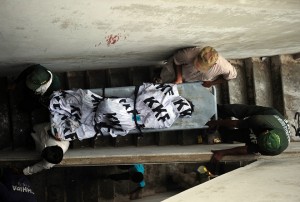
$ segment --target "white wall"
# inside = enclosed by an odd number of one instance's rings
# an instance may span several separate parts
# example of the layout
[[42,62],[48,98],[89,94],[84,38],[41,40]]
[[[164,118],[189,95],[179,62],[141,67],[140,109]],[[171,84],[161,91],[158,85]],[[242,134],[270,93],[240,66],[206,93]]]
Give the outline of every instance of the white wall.
[[[235,170],[217,177],[214,179],[194,187],[163,201],[164,202],[181,202],[185,201],[198,202],[204,201],[215,202],[239,202],[243,201],[248,202],[299,202],[300,196],[299,190],[300,177],[299,173],[300,165],[300,160],[299,155],[295,154],[282,154],[278,156],[267,157],[263,156],[257,161],[244,167]],[[299,143],[294,145],[295,153],[299,148]]]
[[34,0],[0,0],[0,74],[8,74],[24,68],[24,64],[33,63],[40,63],[53,70],[60,71],[151,65],[157,64],[168,56],[175,50],[182,47],[198,45],[212,45],[227,58],[242,58],[254,56],[264,56],[300,52],[300,0],[294,0],[208,0],[153,0],[149,1],[133,0],[55,0],[48,1]]

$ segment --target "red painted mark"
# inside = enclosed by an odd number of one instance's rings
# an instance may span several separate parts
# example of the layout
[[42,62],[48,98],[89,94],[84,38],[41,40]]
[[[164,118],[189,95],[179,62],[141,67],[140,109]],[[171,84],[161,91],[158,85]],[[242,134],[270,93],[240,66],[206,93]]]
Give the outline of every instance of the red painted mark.
[[111,35],[113,34],[109,35],[106,37],[104,38],[106,38],[107,46],[109,46],[113,44],[114,44],[119,41],[120,37],[121,37],[120,34],[116,35]]

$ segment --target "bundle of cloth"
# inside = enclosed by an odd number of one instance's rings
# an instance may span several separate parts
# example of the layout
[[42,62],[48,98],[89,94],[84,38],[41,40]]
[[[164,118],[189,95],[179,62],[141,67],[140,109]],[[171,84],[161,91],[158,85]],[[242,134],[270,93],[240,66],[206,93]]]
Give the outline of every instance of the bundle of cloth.
[[108,135],[115,137],[119,135],[124,136],[134,129],[147,128],[165,128],[169,127],[180,117],[191,117],[193,112],[193,104],[186,99],[180,96],[176,84],[161,84],[145,83],[138,87],[132,97],[126,98],[110,98],[102,97],[88,90],[79,89],[75,91],[70,90],[62,91],[55,91],[52,95],[50,102],[49,108],[51,116],[51,130],[53,135],[60,140],[72,140],[77,139],[81,140],[94,137],[101,135],[105,136]]

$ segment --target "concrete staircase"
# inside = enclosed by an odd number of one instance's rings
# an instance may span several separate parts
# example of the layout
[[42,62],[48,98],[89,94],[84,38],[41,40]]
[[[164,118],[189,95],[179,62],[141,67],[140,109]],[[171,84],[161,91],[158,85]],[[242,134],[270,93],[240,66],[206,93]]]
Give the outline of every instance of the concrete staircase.
[[[183,131],[156,133],[148,133],[142,137],[135,135],[114,138],[108,137],[99,137],[96,142],[95,147],[91,147],[90,140],[78,141],[73,141],[70,149],[61,165],[50,170],[42,172],[30,177],[34,185],[39,201],[128,201],[128,192],[135,186],[129,182],[116,183],[100,177],[118,171],[115,165],[121,164],[144,163],[147,171],[146,176],[147,187],[143,191],[143,197],[162,192],[168,191],[166,178],[172,167],[178,168],[183,172],[194,169],[200,164],[209,161],[212,149],[231,148],[233,144],[225,144],[209,145],[205,130],[187,130]],[[300,111],[300,93],[299,89],[300,65],[299,56],[295,54],[258,58],[251,58],[240,60],[229,60],[237,68],[238,77],[224,85],[217,86],[218,103],[234,103],[253,104],[274,107],[286,116],[293,125],[295,112]],[[29,133],[29,129],[34,123],[47,121],[48,117],[38,112],[34,114],[26,114],[17,110],[15,102],[17,98],[15,94],[6,90],[10,78],[0,78],[0,90],[2,94],[0,98],[0,164],[12,164],[21,167],[37,161],[40,156],[34,152],[34,145]],[[155,67],[133,67],[131,68],[107,69],[92,71],[70,72],[59,73],[64,89],[82,88],[86,89],[93,88],[112,87],[136,85],[150,81],[159,68]],[[253,156],[249,159],[227,158],[223,160],[224,167],[222,173],[237,168],[255,160]],[[299,137],[292,137],[292,141],[298,141]],[[199,137],[204,137],[204,141],[199,141]]]

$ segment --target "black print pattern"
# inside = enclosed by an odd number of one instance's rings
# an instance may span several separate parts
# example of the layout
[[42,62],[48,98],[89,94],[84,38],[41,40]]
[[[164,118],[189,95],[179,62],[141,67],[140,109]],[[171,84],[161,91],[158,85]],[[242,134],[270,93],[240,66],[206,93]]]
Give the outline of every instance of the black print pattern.
[[[143,102],[150,107],[155,114],[155,117],[158,118],[158,121],[163,121],[163,122],[171,118],[170,117],[168,114],[166,109],[164,109],[164,106],[157,101],[154,97],[148,97],[150,98],[146,98]],[[156,103],[160,104],[159,105],[155,107],[152,106]],[[164,113],[166,113],[165,115],[161,115]]]
[[158,85],[157,85],[156,89],[161,90],[165,95],[169,94],[170,95],[174,95],[173,88],[171,85],[165,84],[160,84]]
[[192,114],[192,109],[190,108],[181,112],[181,111],[184,105],[185,106],[189,106],[189,104],[182,99],[179,100],[174,102],[173,102],[175,106],[179,105],[177,108],[177,109],[180,113],[180,117],[189,116],[193,115]]

